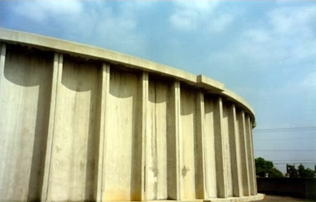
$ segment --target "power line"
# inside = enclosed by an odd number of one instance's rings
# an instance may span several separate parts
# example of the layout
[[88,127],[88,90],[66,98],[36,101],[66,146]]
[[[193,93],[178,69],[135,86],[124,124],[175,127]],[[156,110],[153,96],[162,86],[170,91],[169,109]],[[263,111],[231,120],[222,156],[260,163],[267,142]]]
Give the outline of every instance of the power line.
[[254,151],[260,151],[275,152],[280,152],[278,151],[285,152],[311,152],[311,151],[315,152],[316,150],[261,150],[259,149]]
[[295,162],[300,163],[304,163],[302,162],[309,163],[316,163],[316,160],[268,160],[270,161],[280,163],[287,163],[285,162],[291,163]]
[[254,130],[258,130],[261,131],[274,130],[286,130],[290,129],[292,130],[296,129],[294,130],[299,129],[316,129],[316,126],[309,126],[305,127],[289,127],[273,128],[258,128]]
[[288,160],[284,159],[286,160],[282,159],[284,160],[280,159],[275,159],[273,160],[274,159],[270,160],[269,161],[281,163],[288,162],[301,162],[314,163],[315,162],[316,164],[316,159],[308,159],[298,160],[300,159],[292,160]]
[[316,137],[316,131],[312,133],[308,132],[302,133],[287,133],[285,136],[284,133],[277,135],[274,133],[260,133],[258,134],[254,132],[253,135],[254,133],[254,138],[263,138],[261,137],[267,138],[271,137],[272,134],[273,136],[274,137],[278,137],[283,136],[283,138],[311,138]]
[[290,138],[286,137],[274,138],[256,138],[254,137],[255,140],[286,140],[301,139],[315,139],[316,137],[316,136],[312,137],[292,137],[294,138],[288,137]]
[[285,163],[281,163],[275,162],[277,163],[273,162],[273,164],[274,164],[278,165],[276,164],[283,165],[290,164],[288,165],[293,164],[298,164],[311,165],[316,165],[316,161],[315,163],[309,163],[297,162],[299,163],[295,162]]
[[270,133],[275,132],[289,132],[306,131],[311,131],[316,130],[316,126],[310,126],[308,127],[292,127],[276,128],[262,128],[254,129],[254,133],[261,133],[272,132]]

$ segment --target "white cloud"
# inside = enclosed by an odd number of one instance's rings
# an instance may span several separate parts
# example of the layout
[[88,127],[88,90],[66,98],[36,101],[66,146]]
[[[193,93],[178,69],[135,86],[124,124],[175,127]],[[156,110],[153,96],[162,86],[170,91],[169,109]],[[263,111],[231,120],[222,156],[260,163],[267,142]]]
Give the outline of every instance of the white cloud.
[[202,15],[205,14],[212,12],[214,8],[216,8],[218,1],[202,0],[191,1],[185,0],[178,0],[174,1],[177,10],[181,12],[181,10],[190,10],[197,13],[202,14]]
[[133,20],[124,18],[123,16],[116,17],[112,16],[104,16],[96,25],[94,31],[95,34],[92,40],[96,43],[100,43],[98,45],[104,46],[110,48],[114,50],[120,51],[131,54],[135,53],[140,50],[145,49],[145,43],[137,32],[136,29],[137,23]]
[[13,11],[14,12],[19,15],[32,19],[32,20],[41,21],[45,20],[47,16],[51,15],[64,16],[68,16],[76,14],[78,14],[82,11],[83,7],[81,2],[72,0],[73,1],[49,1],[39,0],[37,1],[23,1],[19,2],[14,6]]
[[170,19],[171,22],[175,28],[182,30],[192,30],[196,28],[197,26],[197,14],[194,12],[188,10],[186,11],[182,11],[176,14],[171,16]]
[[120,4],[115,8],[110,4],[114,2],[102,1],[77,1],[73,0],[65,1],[18,1],[10,8],[16,15],[25,18],[30,24],[34,24],[48,30],[52,30],[64,39],[106,48],[125,53],[139,56],[145,52],[147,44],[137,29],[138,23],[138,18],[141,17],[142,10],[149,8],[155,2],[143,2],[133,1]]
[[[311,71],[313,72],[302,73],[301,72],[299,76],[295,75],[290,75],[294,72],[289,72],[283,73],[282,78],[280,75],[279,79],[283,81],[282,85],[278,86],[274,86],[276,87],[272,89],[274,90],[268,93],[270,94],[264,94],[260,95],[263,97],[267,97],[272,95],[273,93],[274,97],[276,97],[281,96],[279,95],[284,96],[288,98],[295,97],[307,98],[311,98],[316,101],[316,95],[315,91],[316,87],[316,71]],[[304,67],[302,68],[306,68],[308,67]]]
[[159,1],[152,0],[148,1],[150,0],[142,0],[140,1],[128,1],[123,3],[125,4],[121,4],[122,9],[125,9],[123,8],[130,10],[134,10],[132,11],[146,9],[152,6],[158,2]]
[[177,0],[179,1],[174,1],[175,8],[175,12],[170,16],[169,20],[173,27],[180,30],[193,30],[197,28],[199,24],[209,16],[218,5],[218,1],[211,1],[203,0],[195,1]]
[[[140,14],[143,9],[147,9],[151,4],[145,4],[130,2],[123,5],[125,6],[119,5],[115,10],[105,2],[100,5],[100,9],[96,9],[94,5],[89,9],[85,9],[81,17],[83,23],[80,23],[81,28],[78,34],[84,33],[88,35],[84,43],[89,43],[93,45],[136,56],[140,56],[146,52],[147,47],[147,43],[138,30],[138,18],[142,16]],[[88,32],[86,30],[92,30]]]
[[[277,125],[284,125],[289,124],[298,126],[311,123],[315,126],[316,100],[316,74],[315,70],[316,60],[316,31],[315,27],[316,21],[316,7],[301,6],[289,7],[281,4],[256,20],[253,24],[241,33],[240,37],[221,52],[213,52],[209,54],[210,64],[215,64],[223,69],[222,73],[228,69],[232,75],[235,67],[235,79],[224,81],[225,85],[244,97],[254,108],[257,114],[258,125],[264,125],[273,122]],[[238,77],[244,79],[237,82],[233,82]],[[225,78],[229,77],[229,73]]]
[[316,54],[315,46],[316,42],[316,35],[314,26],[316,22],[316,7],[283,7],[281,6],[268,13],[265,20],[267,26],[254,27],[244,31],[238,43],[239,51],[258,62],[266,65],[266,67],[271,66],[266,64],[282,62],[283,63],[298,63],[308,59],[313,59],[315,62]]
[[309,27],[311,24],[316,22],[316,6],[310,7],[305,6],[307,7],[281,7],[274,10],[270,13],[269,14],[269,19],[274,31],[281,34],[290,35],[297,34],[302,30],[306,31],[307,32],[311,31]]
[[[297,86],[297,90],[302,93],[306,93],[315,91],[316,87],[316,71],[306,74],[305,77],[295,86]],[[316,99],[316,95],[314,92],[314,99]]]
[[233,20],[233,18],[232,14],[225,13],[215,17],[210,23],[209,28],[208,27],[209,32],[218,32],[223,31]]

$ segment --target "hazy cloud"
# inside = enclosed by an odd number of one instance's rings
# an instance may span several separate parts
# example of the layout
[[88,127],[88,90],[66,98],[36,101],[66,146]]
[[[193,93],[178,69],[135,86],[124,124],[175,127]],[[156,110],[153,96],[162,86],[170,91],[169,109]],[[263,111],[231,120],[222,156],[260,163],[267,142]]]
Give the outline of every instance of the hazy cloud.
[[298,34],[302,34],[302,32],[303,31],[308,33],[303,33],[304,34],[310,34],[311,30],[311,25],[316,22],[316,6],[309,6],[301,7],[303,6],[299,7],[280,7],[276,9],[269,13],[269,19],[274,31],[281,34],[288,35]]
[[36,21],[42,21],[46,19],[49,15],[55,15],[60,17],[63,16],[67,16],[79,14],[82,11],[83,7],[81,2],[73,0],[74,1],[42,1],[38,0],[36,1],[24,1],[16,2],[12,9],[16,14],[29,18]]
[[223,13],[219,15],[214,17],[214,19],[210,22],[208,30],[210,32],[219,32],[224,30],[233,20],[233,15],[228,13]]
[[174,1],[175,8],[174,9],[174,13],[170,16],[169,20],[172,26],[177,29],[182,30],[193,30],[197,28],[203,20],[207,19],[207,18],[213,11],[217,6],[218,5],[218,1],[209,1],[205,0],[193,1],[189,1],[177,0],[179,1]]
[[65,39],[93,45],[127,53],[129,54],[142,53],[146,52],[146,43],[140,34],[137,29],[138,21],[142,9],[146,9],[155,2],[128,2],[124,5],[118,4],[114,11],[113,4],[116,2],[102,1],[43,1],[18,1],[10,7],[15,14],[26,19],[25,23],[36,24],[44,29],[49,30],[53,30],[63,36]]
[[268,13],[265,20],[267,24],[264,26],[251,28],[243,32],[241,39],[239,42],[239,48],[245,55],[249,55],[254,59],[261,61],[265,63],[271,61],[275,63],[298,62],[303,59],[312,58],[316,58],[316,51],[315,47],[316,41],[316,35],[314,26],[316,22],[316,11],[315,13],[316,7],[287,7],[285,8],[281,7],[275,9]]

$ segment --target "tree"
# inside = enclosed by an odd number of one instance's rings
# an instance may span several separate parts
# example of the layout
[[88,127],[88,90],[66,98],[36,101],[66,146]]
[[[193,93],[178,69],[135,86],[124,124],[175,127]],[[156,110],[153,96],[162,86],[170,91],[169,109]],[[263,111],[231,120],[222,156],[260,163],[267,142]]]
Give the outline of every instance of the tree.
[[287,172],[289,175],[289,177],[294,178],[295,178],[299,177],[299,172],[295,167],[295,165],[288,165],[287,163],[286,167],[287,165]]
[[311,178],[313,178],[315,175],[315,171],[311,170],[313,169],[307,168],[306,168],[304,173],[304,177]]
[[272,168],[269,172],[268,170],[269,176],[276,178],[279,177],[280,178],[284,177],[283,173],[279,170],[275,168]]
[[268,173],[269,177],[274,177],[272,178],[279,177],[283,177],[283,176],[282,172],[275,168],[273,163],[272,161],[268,161],[261,157],[259,157],[255,159],[256,171],[256,175],[260,177],[265,177],[265,174]]
[[256,158],[255,161],[256,171],[256,175],[260,177],[265,177],[265,174],[269,172],[267,171],[270,170],[273,168],[273,164],[272,161],[266,161],[264,158],[260,157],[258,158]]
[[314,177],[314,171],[312,169],[308,168],[305,169],[305,168],[301,163],[298,167],[298,172],[300,177],[305,178],[310,178]]
[[301,163],[298,167],[298,172],[300,177],[304,177],[305,175],[305,168]]

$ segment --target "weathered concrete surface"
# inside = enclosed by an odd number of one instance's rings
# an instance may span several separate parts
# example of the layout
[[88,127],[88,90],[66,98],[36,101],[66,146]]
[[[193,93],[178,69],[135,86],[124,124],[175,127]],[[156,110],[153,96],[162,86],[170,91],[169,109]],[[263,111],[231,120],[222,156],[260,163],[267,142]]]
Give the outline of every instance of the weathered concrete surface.
[[50,38],[1,29],[0,33],[1,47],[0,95],[1,99],[0,142],[1,161],[0,186],[0,201],[7,201],[142,201],[165,200],[192,201],[248,201],[261,199],[263,195],[257,194],[253,154],[252,129],[255,125],[255,117],[252,109],[242,98],[225,88],[223,84],[201,75],[196,76],[180,70],[137,58],[105,50]]
[[47,134],[49,117],[49,108],[51,89],[51,84],[47,82],[51,79],[52,71],[53,55],[44,53],[37,51],[26,54],[21,50],[12,47],[6,51],[5,69],[1,68],[2,73],[1,84],[1,102],[0,106],[1,116],[0,134],[1,174],[1,190],[0,195],[3,199],[7,199],[19,201],[32,200],[40,197],[40,192],[42,185],[42,178],[43,176]]

